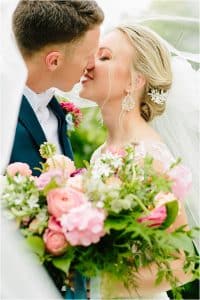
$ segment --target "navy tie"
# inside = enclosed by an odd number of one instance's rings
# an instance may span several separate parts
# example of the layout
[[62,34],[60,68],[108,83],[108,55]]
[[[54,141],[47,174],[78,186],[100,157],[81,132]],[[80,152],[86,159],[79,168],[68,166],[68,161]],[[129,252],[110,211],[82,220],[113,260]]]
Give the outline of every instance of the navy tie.
[[74,281],[73,279],[74,285],[74,290],[67,288],[66,294],[65,295],[65,299],[71,299],[75,300],[82,299],[87,300],[86,282],[86,279],[77,271],[75,271],[74,276]]

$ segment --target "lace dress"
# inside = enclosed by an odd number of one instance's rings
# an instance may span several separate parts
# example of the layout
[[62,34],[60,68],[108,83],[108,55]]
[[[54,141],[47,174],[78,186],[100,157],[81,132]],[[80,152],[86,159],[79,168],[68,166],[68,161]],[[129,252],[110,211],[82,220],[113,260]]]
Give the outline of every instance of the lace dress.
[[[152,141],[142,141],[136,145],[135,151],[137,159],[143,158],[146,154],[150,154],[156,161],[162,165],[163,172],[170,167],[169,166],[175,161],[172,155],[169,151],[167,147],[164,143]],[[107,295],[104,286],[103,288],[105,282],[108,287],[109,278],[105,279],[106,278],[96,277],[91,280],[91,291],[90,295],[92,300],[103,299],[109,299]],[[127,292],[125,298],[121,294],[117,296],[116,291],[110,299],[142,299],[161,300],[165,300],[169,299],[166,292],[158,293],[159,294],[150,295],[143,297],[136,296],[138,297],[134,298],[131,296],[127,298]],[[91,163],[95,163],[96,159],[101,156],[104,145],[102,145],[94,152],[91,159]],[[118,287],[113,284],[112,287],[110,283],[109,288],[111,288],[114,292]]]

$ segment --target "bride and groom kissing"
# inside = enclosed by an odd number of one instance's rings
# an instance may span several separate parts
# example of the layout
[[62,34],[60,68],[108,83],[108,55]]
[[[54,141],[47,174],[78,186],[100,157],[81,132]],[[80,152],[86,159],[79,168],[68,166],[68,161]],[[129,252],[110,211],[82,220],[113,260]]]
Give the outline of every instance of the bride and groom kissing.
[[[131,143],[136,144],[136,151],[142,158],[148,151],[156,160],[155,168],[162,173],[173,161],[173,157],[159,135],[149,124],[152,119],[165,111],[167,92],[170,88],[172,83],[172,74],[169,53],[165,46],[155,33],[140,25],[124,25],[117,27],[105,36],[99,44],[100,26],[105,16],[95,1],[37,1],[22,0],[18,5],[13,15],[13,28],[16,40],[28,70],[28,75],[22,98],[10,162],[21,162],[28,163],[33,170],[33,174],[38,175],[38,171],[32,168],[38,167],[41,160],[38,147],[46,141],[56,144],[58,153],[63,154],[73,159],[72,147],[66,134],[67,126],[64,114],[54,95],[54,87],[64,91],[69,91],[82,78],[80,96],[95,101],[101,109],[104,122],[108,129],[108,136],[106,142],[92,155],[92,162],[111,147],[121,148]],[[143,298],[158,299],[167,299],[166,291],[170,289],[170,285],[165,281],[158,286],[154,286],[156,266],[152,264],[151,270],[143,269],[139,270],[139,293]],[[68,290],[65,297],[69,299],[83,299],[87,297],[85,280],[79,273],[75,271],[75,291]],[[177,277],[182,284],[192,279],[183,272],[184,255],[179,257],[174,263],[172,267]],[[180,214],[173,225],[173,229],[188,223],[182,206]],[[119,283],[115,288],[116,297],[126,298],[130,297],[127,290]],[[130,295],[136,299],[137,295],[134,291]]]

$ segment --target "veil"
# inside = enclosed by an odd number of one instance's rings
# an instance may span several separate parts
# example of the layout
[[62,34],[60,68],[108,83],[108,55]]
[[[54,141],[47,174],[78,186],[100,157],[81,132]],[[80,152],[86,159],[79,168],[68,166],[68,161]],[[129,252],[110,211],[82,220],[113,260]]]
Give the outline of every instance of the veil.
[[[200,222],[199,197],[199,159],[200,155],[199,140],[199,113],[200,107],[198,102],[199,98],[199,71],[195,71],[187,60],[180,57],[172,57],[173,82],[167,98],[166,110],[162,116],[156,118],[152,121],[152,125],[155,129],[162,137],[170,150],[175,157],[181,157],[184,164],[188,166],[192,173],[193,183],[191,192],[186,201],[185,206],[190,226],[199,226]],[[196,245],[199,251],[199,240],[196,240]]]
[[[1,295],[1,299],[61,299],[60,295],[44,268],[39,263],[35,256],[26,246],[23,238],[17,231],[14,223],[6,219],[3,215],[3,211],[1,211]],[[8,163],[14,135],[23,87],[26,81],[27,71],[24,63],[14,42],[11,30],[11,15],[17,4],[18,0],[3,0],[1,3],[1,14],[0,18],[2,27],[1,36],[2,37],[0,63],[1,85],[1,124],[0,128],[1,132],[1,143],[0,147],[1,153],[1,174],[3,174]],[[2,185],[3,179],[1,176],[0,180]]]

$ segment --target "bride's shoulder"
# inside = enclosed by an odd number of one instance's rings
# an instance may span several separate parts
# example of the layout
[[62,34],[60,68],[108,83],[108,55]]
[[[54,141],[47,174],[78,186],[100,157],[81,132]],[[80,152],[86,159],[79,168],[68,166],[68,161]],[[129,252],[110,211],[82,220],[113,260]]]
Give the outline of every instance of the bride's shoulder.
[[162,164],[163,168],[166,169],[172,164],[175,160],[172,154],[165,143],[162,141],[158,139],[152,140],[154,139],[149,139],[141,141],[136,145],[136,152],[137,156],[144,157],[148,154],[152,156],[154,160]]

